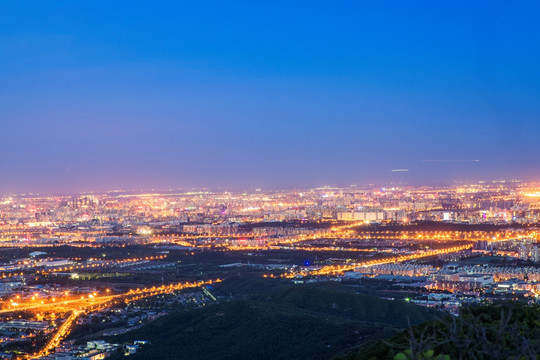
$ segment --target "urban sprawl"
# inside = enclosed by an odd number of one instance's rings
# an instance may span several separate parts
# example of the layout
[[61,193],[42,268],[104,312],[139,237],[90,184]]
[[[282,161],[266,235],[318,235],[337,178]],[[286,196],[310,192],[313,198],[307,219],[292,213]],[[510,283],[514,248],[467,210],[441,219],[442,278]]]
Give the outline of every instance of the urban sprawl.
[[461,305],[509,299],[536,303],[540,294],[540,184],[514,180],[456,184],[442,187],[378,186],[323,187],[312,189],[278,190],[257,189],[243,192],[180,189],[146,192],[128,191],[92,192],[76,194],[21,194],[0,196],[0,359],[102,359],[115,354],[132,355],[150,342],[146,339],[133,339],[129,342],[115,343],[107,340],[140,328],[177,309],[192,309],[235,298],[235,293],[220,286],[232,277],[244,276],[295,284],[335,281],[369,289],[380,298],[411,302],[456,315]]

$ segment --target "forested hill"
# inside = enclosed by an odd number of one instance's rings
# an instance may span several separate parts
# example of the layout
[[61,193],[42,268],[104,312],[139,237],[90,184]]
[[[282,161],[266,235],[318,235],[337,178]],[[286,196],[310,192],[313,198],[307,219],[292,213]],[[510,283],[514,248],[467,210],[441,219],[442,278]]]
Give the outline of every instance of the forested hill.
[[[433,311],[407,303],[387,301],[367,295],[360,295],[340,286],[319,286],[315,285],[279,286],[274,283],[267,286],[264,296],[251,296],[198,309],[173,313],[139,329],[121,336],[106,339],[112,342],[119,343],[140,339],[150,340],[152,344],[144,347],[135,355],[129,358],[134,360],[147,359],[194,359],[330,359],[368,341],[391,336],[407,326],[408,322],[417,323],[433,318]],[[225,283],[226,290],[252,289],[261,284],[246,282],[241,283]]]
[[540,359],[540,306],[536,304],[529,305],[518,302],[504,302],[486,305],[473,305],[463,308],[457,318],[448,316],[417,325],[390,338],[364,345],[333,360],[404,360],[408,359],[439,360],[459,359],[466,360],[504,360],[509,359],[532,360]]

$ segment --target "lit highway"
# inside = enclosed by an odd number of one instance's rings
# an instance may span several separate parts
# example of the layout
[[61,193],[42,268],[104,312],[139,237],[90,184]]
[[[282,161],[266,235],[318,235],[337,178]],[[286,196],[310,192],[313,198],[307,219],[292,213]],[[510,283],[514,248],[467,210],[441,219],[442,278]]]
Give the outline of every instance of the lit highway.
[[51,353],[70,332],[76,319],[82,314],[92,312],[103,310],[116,301],[132,302],[144,298],[167,293],[188,288],[200,287],[222,281],[221,279],[195,282],[178,283],[167,285],[157,286],[131,290],[123,294],[96,296],[89,296],[85,298],[67,300],[62,302],[40,303],[32,305],[10,306],[12,307],[0,311],[0,313],[7,313],[27,310],[43,312],[52,311],[59,313],[71,313],[58,328],[52,337],[43,348],[27,358],[33,359],[41,357]]
[[284,275],[284,277],[293,278],[299,276],[301,276],[335,275],[362,267],[367,267],[384,264],[402,262],[427,257],[456,252],[472,248],[472,245],[467,245],[456,246],[449,248],[425,251],[420,251],[413,254],[396,256],[377,260],[373,260],[346,265],[331,265],[325,266],[320,269],[311,271],[305,271],[297,273],[289,273]]

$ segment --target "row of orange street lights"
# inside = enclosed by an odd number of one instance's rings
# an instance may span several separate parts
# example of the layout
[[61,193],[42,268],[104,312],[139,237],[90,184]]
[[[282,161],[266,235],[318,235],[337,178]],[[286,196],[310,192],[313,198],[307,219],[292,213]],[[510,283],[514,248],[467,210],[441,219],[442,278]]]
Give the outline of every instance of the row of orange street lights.
[[449,248],[425,251],[420,251],[413,254],[403,255],[381,259],[355,263],[348,265],[328,265],[316,270],[308,271],[304,271],[297,273],[288,273],[283,275],[283,277],[290,278],[301,276],[336,275],[362,267],[369,267],[377,265],[407,261],[432,256],[451,253],[469,249],[473,247],[471,243],[466,245],[456,246]]
[[150,261],[166,259],[167,255],[161,255],[159,256],[154,256],[138,258],[123,259],[121,260],[108,261],[107,263],[93,264],[75,265],[71,266],[57,267],[50,269],[42,271],[42,274],[57,272],[76,270],[82,270],[103,267],[113,267],[118,265],[132,263],[142,261]]
[[[113,295],[109,295],[107,290],[107,295],[99,296],[95,293],[88,296],[87,301],[75,306],[59,309],[59,312],[67,312],[71,311],[71,313],[43,348],[27,358],[31,359],[36,359],[50,354],[72,330],[74,323],[79,316],[85,313],[100,311],[106,308],[116,300],[127,302],[132,302],[144,298],[176,291],[188,288],[199,287],[223,281],[220,279],[204,281],[179,283],[137,289],[128,291],[127,293]],[[40,305],[44,306],[47,304],[39,304],[31,309],[39,309]],[[12,311],[18,310],[23,310],[20,308],[10,310]],[[71,300],[73,303],[75,300]],[[6,312],[4,309],[2,312]]]

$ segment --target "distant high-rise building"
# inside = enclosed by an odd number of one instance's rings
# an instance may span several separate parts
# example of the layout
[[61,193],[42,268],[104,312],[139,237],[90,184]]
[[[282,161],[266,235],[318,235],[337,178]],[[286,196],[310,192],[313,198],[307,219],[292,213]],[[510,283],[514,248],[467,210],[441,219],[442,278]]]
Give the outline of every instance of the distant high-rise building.
[[540,262],[540,248],[537,246],[533,246],[531,250],[531,260],[535,262]]
[[488,241],[486,240],[479,240],[476,245],[476,249],[479,250],[488,250]]
[[528,259],[529,251],[527,246],[522,245],[519,249],[519,259],[523,260],[527,260]]

